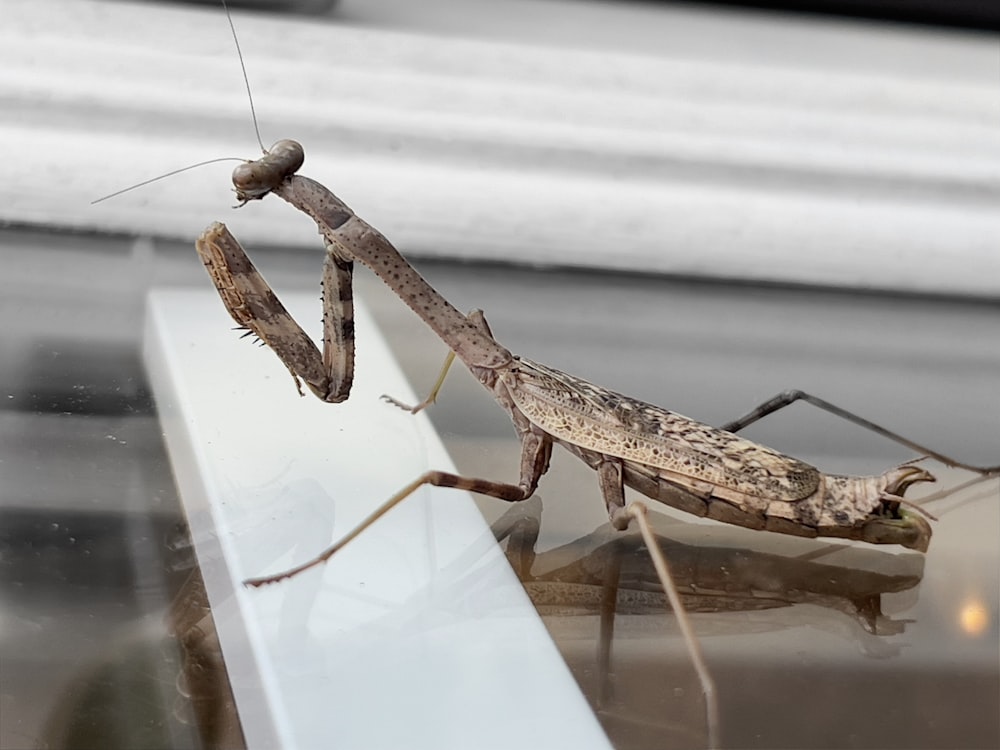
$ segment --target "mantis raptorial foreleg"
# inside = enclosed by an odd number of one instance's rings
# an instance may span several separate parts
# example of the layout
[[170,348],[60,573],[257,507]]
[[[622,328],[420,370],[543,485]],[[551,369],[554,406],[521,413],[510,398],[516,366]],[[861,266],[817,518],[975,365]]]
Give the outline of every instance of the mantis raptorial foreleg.
[[255,335],[271,348],[288,369],[301,393],[300,380],[320,399],[332,403],[342,402],[348,398],[353,380],[355,348],[352,281],[353,263],[338,256],[334,250],[327,250],[322,276],[323,302],[323,350],[321,354],[311,339],[292,318],[237,241],[224,225],[216,223],[197,239],[196,248],[227,310],[240,327]]

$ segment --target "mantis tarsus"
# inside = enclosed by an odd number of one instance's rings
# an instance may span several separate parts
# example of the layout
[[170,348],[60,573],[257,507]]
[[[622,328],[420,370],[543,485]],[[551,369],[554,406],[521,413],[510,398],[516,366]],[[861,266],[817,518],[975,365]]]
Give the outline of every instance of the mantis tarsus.
[[[459,488],[516,503],[531,497],[548,466],[553,444],[560,444],[596,471],[612,525],[621,530],[636,520],[688,644],[705,693],[710,744],[715,744],[719,725],[712,681],[645,516],[644,502],[625,503],[624,486],[630,486],[648,497],[694,514],[753,528],[803,536],[830,536],[926,550],[932,534],[927,520],[907,509],[903,494],[914,483],[934,481],[932,474],[910,461],[876,476],[856,477],[824,474],[807,464],[741,438],[512,354],[494,338],[481,310],[463,315],[435,291],[379,232],[355,215],[342,201],[320,184],[296,173],[304,160],[301,146],[288,140],[279,142],[261,159],[238,166],[232,177],[242,203],[275,193],[314,220],[327,246],[324,274],[324,345],[321,353],[286,311],[225,226],[216,222],[197,240],[197,248],[232,318],[273,349],[292,374],[322,400],[336,402],[346,399],[351,387],[353,355],[350,280],[352,262],[358,260],[372,270],[433,330],[510,415],[521,442],[520,476],[516,484],[473,478],[437,471],[426,472],[388,499],[350,533],[310,561],[284,572],[247,580],[252,587],[275,582],[326,561],[385,513],[423,485]],[[948,464],[990,475],[1000,473],[1000,467],[974,467],[951,459],[804,393],[790,392],[759,407],[731,426],[736,430],[796,399],[803,399]]]

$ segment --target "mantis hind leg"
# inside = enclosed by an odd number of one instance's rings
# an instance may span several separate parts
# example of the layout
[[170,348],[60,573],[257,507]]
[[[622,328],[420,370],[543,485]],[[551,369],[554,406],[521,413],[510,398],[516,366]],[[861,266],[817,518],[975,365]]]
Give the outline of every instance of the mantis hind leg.
[[622,462],[617,459],[607,459],[597,467],[600,485],[612,525],[619,530],[627,528],[631,521],[635,521],[655,568],[659,580],[681,631],[704,695],[709,748],[718,747],[719,716],[716,687],[705,662],[700,644],[680,597],[666,559],[647,518],[648,508],[643,501],[634,501],[625,505]]
[[923,455],[931,457],[948,466],[964,469],[988,476],[1000,473],[1000,465],[992,466],[974,466],[952,458],[916,442],[912,441],[893,431],[872,422],[836,405],[800,390],[787,390],[767,400],[743,416],[722,426],[721,429],[731,432],[736,432],[761,419],[797,401],[803,401],[909,448]]

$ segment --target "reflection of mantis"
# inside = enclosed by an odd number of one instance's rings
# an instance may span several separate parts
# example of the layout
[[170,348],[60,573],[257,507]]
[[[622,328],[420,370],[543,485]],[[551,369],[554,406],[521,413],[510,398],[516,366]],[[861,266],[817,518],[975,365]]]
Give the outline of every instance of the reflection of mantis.
[[[684,700],[650,683],[658,671],[672,666],[670,651],[652,626],[665,610],[659,581],[639,536],[617,535],[606,526],[571,542],[535,553],[542,520],[542,502],[537,496],[510,509],[491,526],[499,542],[503,543],[508,558],[615,746],[642,746],[637,737],[646,737],[650,746],[692,746],[696,741]],[[823,628],[848,639],[870,658],[889,658],[899,655],[901,644],[888,636],[904,633],[908,621],[882,615],[882,596],[911,590],[921,582],[924,564],[921,555],[869,557],[875,570],[822,563],[734,546],[691,545],[657,534],[657,545],[667,559],[686,612],[744,614],[712,618],[711,632],[763,633],[796,625],[796,617],[760,617],[753,614],[803,604],[821,607],[847,616],[827,619],[806,615],[810,628]],[[596,658],[585,648],[592,643],[596,646]],[[612,648],[622,651],[613,661]]]
[[[353,260],[369,266],[451,349],[445,370],[457,356],[510,415],[521,442],[520,478],[516,484],[461,476],[439,471],[428,471],[392,496],[345,537],[313,559],[290,570],[247,581],[256,586],[286,578],[325,561],[376,520],[423,485],[459,488],[516,503],[530,498],[548,467],[553,443],[562,445],[596,471],[612,525],[621,531],[636,520],[692,652],[706,696],[712,742],[716,729],[714,690],[655,538],[645,518],[646,506],[642,502],[625,503],[624,485],[687,512],[747,527],[803,536],[831,536],[926,550],[932,534],[924,518],[906,510],[903,495],[913,483],[933,481],[932,475],[911,461],[877,476],[826,475],[805,463],[749,441],[512,354],[494,338],[480,310],[465,316],[433,289],[379,232],[362,220],[321,184],[295,173],[304,160],[302,148],[294,141],[279,141],[262,159],[239,166],[232,175],[238,198],[245,203],[273,192],[314,219],[328,247],[323,274],[324,340],[322,353],[289,315],[224,224],[212,224],[195,243],[231,317],[271,347],[293,375],[324,401],[337,402],[347,399],[352,381],[354,344],[351,287]],[[1000,467],[969,467],[916,444],[828,404],[802,394],[809,401],[947,463],[988,474],[1000,471]],[[739,428],[782,406],[770,401],[739,422]],[[412,411],[432,403],[445,372],[429,398]]]
[[[881,611],[881,595],[909,590],[921,582],[924,559],[910,555],[903,573],[885,573],[828,564],[741,548],[693,546],[656,533],[657,546],[668,556],[673,580],[680,592],[685,611],[709,613],[766,610],[807,603],[841,612],[856,620],[867,634],[882,636],[904,633],[906,622],[887,618]],[[510,510],[492,525],[498,541],[506,541],[507,557],[539,611],[593,613],[610,604],[615,614],[641,614],[665,608],[655,575],[637,537],[626,535],[610,537],[600,531],[536,555],[535,546],[540,530],[541,503],[534,497],[531,502]]]

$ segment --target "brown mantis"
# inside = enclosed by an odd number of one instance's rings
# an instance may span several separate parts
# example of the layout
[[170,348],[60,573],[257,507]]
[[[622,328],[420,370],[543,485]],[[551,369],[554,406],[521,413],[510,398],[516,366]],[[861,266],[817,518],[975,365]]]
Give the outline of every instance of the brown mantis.
[[[904,509],[903,494],[914,483],[933,481],[931,474],[909,461],[876,477],[825,475],[809,465],[718,429],[614,392],[510,353],[493,336],[481,310],[463,315],[435,291],[379,232],[355,215],[339,198],[315,181],[295,173],[304,159],[300,145],[280,140],[262,159],[239,166],[234,173],[237,196],[244,203],[273,192],[314,219],[328,247],[324,272],[324,344],[322,354],[283,307],[223,224],[213,224],[199,239],[196,247],[234,320],[272,348],[293,375],[324,401],[340,402],[349,394],[353,353],[350,282],[351,263],[357,259],[379,276],[451,349],[445,370],[457,356],[510,414],[523,445],[519,484],[485,481],[431,472],[387,501],[385,511],[422,484],[453,486],[515,502],[530,497],[547,466],[553,443],[559,443],[596,470],[613,525],[624,529],[632,518],[621,493],[627,484],[649,497],[698,515],[752,528],[803,536],[831,536],[926,550],[930,540],[931,528],[923,518]],[[948,464],[992,476],[1000,467],[974,467],[947,457],[805,393],[792,390],[765,403],[728,427],[737,430],[795,400],[805,400]],[[299,569],[253,581],[255,585],[272,582],[328,559],[335,547]],[[415,412],[432,402],[443,379],[444,371],[429,399],[411,410]]]
[[287,571],[246,581],[254,586],[275,582],[322,563],[422,485],[460,488],[516,503],[531,497],[548,466],[553,444],[561,445],[596,471],[612,525],[623,530],[635,519],[689,647],[705,696],[710,746],[717,744],[719,720],[714,686],[659,546],[646,520],[643,502],[625,503],[624,486],[630,486],[648,497],[698,515],[752,528],[802,536],[830,536],[926,550],[932,530],[924,518],[909,510],[903,496],[912,484],[933,481],[932,475],[914,462],[895,467],[876,477],[827,476],[807,464],[731,434],[794,400],[805,400],[948,464],[994,476],[1000,467],[975,467],[953,460],[807,394],[788,391],[719,430],[512,354],[495,339],[481,311],[463,314],[437,293],[379,232],[357,217],[342,201],[317,182],[296,174],[304,159],[301,145],[281,140],[260,159],[239,166],[232,177],[242,203],[275,193],[314,220],[327,247],[323,273],[324,330],[322,352],[286,311],[234,238],[222,224],[213,224],[198,240],[197,249],[228,311],[237,322],[274,350],[300,387],[302,381],[319,399],[337,404],[349,397],[353,376],[354,344],[351,278],[354,260],[365,263],[450,347],[449,358],[430,396],[414,412],[432,402],[454,357],[458,357],[510,415],[521,443],[520,473],[516,483],[491,481],[434,471],[422,475],[390,497],[345,537],[312,559]]
[[[824,474],[809,465],[743,439],[512,354],[495,339],[481,310],[464,315],[434,290],[379,232],[356,216],[339,198],[315,181],[295,173],[304,161],[301,147],[294,141],[279,141],[262,159],[238,166],[233,177],[238,198],[244,203],[273,192],[314,219],[328,248],[324,268],[324,345],[321,353],[283,307],[224,224],[213,224],[199,239],[196,246],[232,318],[271,347],[293,375],[323,401],[340,402],[350,394],[353,359],[351,272],[353,260],[362,262],[384,281],[451,349],[445,368],[457,356],[509,414],[522,444],[518,483],[498,482],[436,471],[426,472],[392,496],[346,536],[314,558],[288,571],[247,580],[252,587],[275,582],[328,560],[375,521],[423,485],[461,488],[514,503],[530,498],[547,468],[554,443],[561,445],[596,471],[612,525],[621,530],[636,520],[691,650],[706,699],[710,744],[715,744],[719,725],[713,685],[667,569],[645,517],[646,507],[642,502],[625,503],[624,486],[630,486],[650,498],[698,515],[752,528],[802,536],[831,536],[926,550],[932,533],[927,520],[908,509],[903,496],[912,484],[933,481],[931,474],[911,461],[890,469],[880,476],[856,477]],[[736,430],[792,401],[801,398],[946,463],[993,476],[1000,467],[973,467],[951,459],[804,393],[791,392],[766,403],[730,426]],[[432,401],[444,377],[444,370],[429,398],[412,410],[417,411]]]

